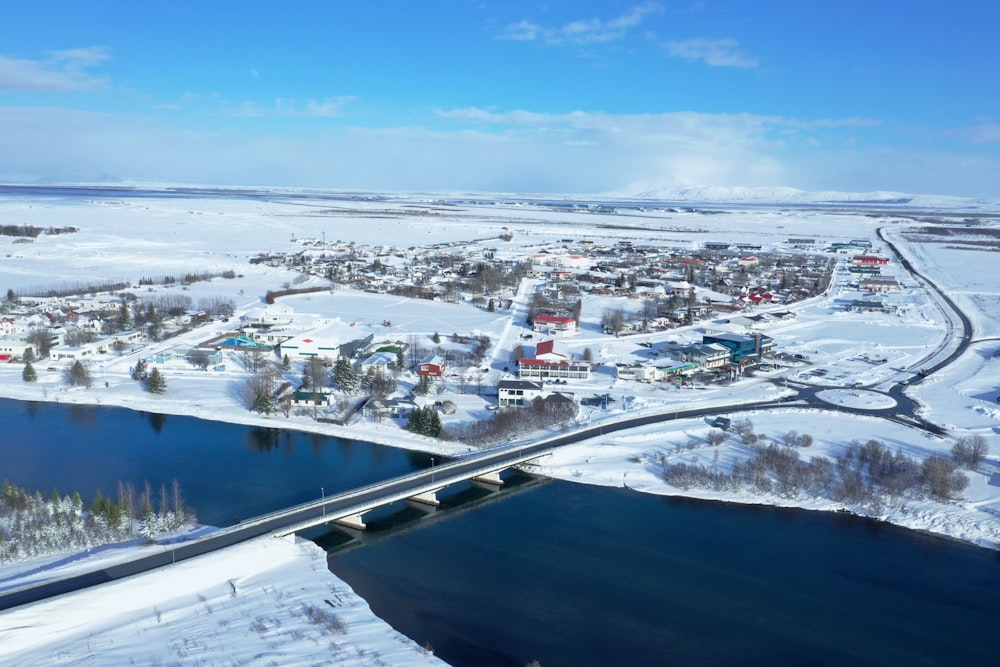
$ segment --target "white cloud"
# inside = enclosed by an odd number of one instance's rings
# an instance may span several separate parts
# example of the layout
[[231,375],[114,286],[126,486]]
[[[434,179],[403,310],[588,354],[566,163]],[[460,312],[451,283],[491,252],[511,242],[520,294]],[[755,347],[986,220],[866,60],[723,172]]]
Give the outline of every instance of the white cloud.
[[0,55],[0,92],[63,92],[92,90],[104,87],[109,80],[105,77],[97,77],[83,71],[87,68],[100,64],[109,58],[106,49],[98,47],[47,52],[47,58],[40,60],[13,58]]
[[[849,146],[858,119],[800,119],[749,114],[708,114],[692,112],[624,115],[583,112],[548,114],[523,110],[501,111],[471,108],[437,112],[436,130],[426,126],[375,128],[312,123],[264,124],[265,128],[222,122],[223,129],[192,131],[170,126],[162,119],[78,112],[51,108],[0,107],[0,182],[85,181],[119,178],[133,181],[292,186],[399,191],[483,191],[571,193],[636,192],[679,185],[788,186],[811,190],[877,190],[995,197],[995,174],[1000,172],[998,157],[902,147],[886,148],[859,141]],[[305,112],[307,106],[297,103],[296,112]]]
[[340,116],[345,106],[358,99],[353,96],[338,96],[325,98],[321,100],[308,99],[304,101],[300,101],[290,98],[276,98],[272,105],[264,106],[254,102],[244,102],[226,109],[224,113],[235,116],[264,118],[301,117],[331,118]]
[[573,21],[558,27],[546,27],[528,20],[523,20],[507,26],[498,36],[502,39],[521,41],[542,41],[548,44],[572,44],[583,45],[607,43],[624,39],[628,32],[640,25],[645,15],[661,11],[661,6],[653,1],[632,7],[623,15],[608,21],[594,18]]
[[700,61],[712,66],[721,67],[756,68],[760,62],[741,51],[737,42],[731,39],[689,39],[689,40],[665,42],[664,46],[668,53],[673,57],[694,61]]
[[978,144],[982,144],[1000,142],[1000,124],[994,123],[983,123],[981,124],[960,129],[953,133],[966,141]]

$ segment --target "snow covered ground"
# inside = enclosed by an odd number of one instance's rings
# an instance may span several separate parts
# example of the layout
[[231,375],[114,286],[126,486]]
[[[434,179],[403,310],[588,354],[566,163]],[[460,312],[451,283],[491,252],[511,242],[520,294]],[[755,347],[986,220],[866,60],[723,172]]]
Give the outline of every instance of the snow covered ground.
[[2,613],[0,656],[6,665],[139,665],[172,664],[226,665],[265,664],[439,665],[444,663],[375,617],[365,601],[327,570],[325,552],[309,541],[261,538],[170,567]]
[[[694,248],[709,240],[744,240],[779,248],[789,237],[811,237],[822,243],[871,238],[882,255],[874,230],[885,225],[913,263],[955,299],[975,324],[971,350],[952,366],[908,391],[923,407],[923,416],[959,435],[986,436],[992,453],[970,476],[970,486],[956,502],[911,501],[886,504],[881,519],[995,548],[1000,544],[1000,385],[1000,308],[1000,281],[994,253],[986,246],[950,249],[941,244],[916,243],[905,231],[919,224],[906,215],[759,207],[708,215],[694,210],[658,209],[624,215],[560,209],[530,203],[438,206],[429,198],[318,203],[289,197],[273,202],[220,199],[130,199],[92,201],[9,198],[0,200],[0,216],[11,223],[79,227],[77,235],[45,236],[17,246],[0,237],[0,287],[18,289],[61,282],[122,279],[134,284],[143,276],[233,270],[239,277],[193,283],[185,295],[232,298],[241,312],[261,306],[261,295],[296,280],[296,273],[246,262],[260,252],[295,252],[302,237],[354,240],[357,244],[415,246],[454,241],[497,248],[497,257],[520,257],[571,239],[618,240]],[[0,654],[6,663],[32,663],[44,655],[62,662],[109,664],[105,656],[138,657],[138,662],[307,662],[335,656],[344,664],[422,664],[433,660],[419,647],[392,632],[326,570],[321,554],[308,545],[261,539],[212,556],[90,591],[3,613]],[[603,366],[591,381],[560,387],[582,397],[609,392],[615,399],[608,410],[584,407],[578,421],[592,424],[650,410],[674,410],[779,397],[789,392],[782,379],[828,385],[829,411],[807,411],[796,408],[746,414],[758,431],[775,439],[792,429],[814,436],[813,447],[798,450],[803,459],[839,453],[853,441],[877,439],[916,458],[949,451],[954,442],[876,418],[838,412],[837,406],[888,408],[884,393],[839,388],[858,382],[876,389],[910,377],[927,356],[948,345],[946,318],[935,300],[893,262],[891,270],[909,289],[888,299],[900,307],[899,315],[846,313],[842,304],[860,295],[840,273],[827,296],[794,306],[796,318],[764,329],[783,353],[803,355],[779,371],[697,389],[615,380],[612,364],[649,358],[641,342],[699,341],[705,328],[726,327],[719,321],[657,334],[615,338],[598,332],[607,297],[584,297],[580,335],[564,340],[573,354],[589,349]],[[101,362],[92,389],[66,389],[59,374],[40,365],[38,383],[22,383],[20,364],[0,365],[0,397],[102,404],[209,419],[301,429],[444,454],[465,453],[466,445],[413,436],[393,422],[358,421],[346,427],[318,423],[307,416],[262,416],[249,412],[233,398],[232,386],[243,374],[231,363],[223,373],[164,367],[169,390],[161,396],[144,393],[128,374],[135,354]],[[681,420],[566,446],[543,463],[542,473],[577,482],[631,487],[647,492],[835,511],[843,504],[799,496],[728,494],[671,487],[661,477],[662,462],[696,462],[723,470],[748,453],[733,437],[717,448],[702,444],[710,428],[706,420]],[[511,311],[490,313],[470,305],[415,301],[342,289],[282,300],[304,318],[331,318],[375,336],[482,334],[492,339],[490,380],[498,379],[524,329]],[[482,418],[491,399],[448,380],[457,413],[441,416],[444,424]],[[218,321],[163,345],[193,344],[232,329]],[[15,585],[18,569],[0,573],[4,587]],[[515,239],[503,244],[496,237],[509,229]],[[334,622],[308,608],[336,615]]]

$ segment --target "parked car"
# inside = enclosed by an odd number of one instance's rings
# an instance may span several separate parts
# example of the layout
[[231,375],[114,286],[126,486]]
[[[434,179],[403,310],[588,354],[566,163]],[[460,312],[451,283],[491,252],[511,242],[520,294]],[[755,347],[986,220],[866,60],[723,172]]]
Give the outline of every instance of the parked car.
[[723,430],[728,430],[731,424],[731,419],[719,416],[714,419],[710,424],[712,427],[719,428]]

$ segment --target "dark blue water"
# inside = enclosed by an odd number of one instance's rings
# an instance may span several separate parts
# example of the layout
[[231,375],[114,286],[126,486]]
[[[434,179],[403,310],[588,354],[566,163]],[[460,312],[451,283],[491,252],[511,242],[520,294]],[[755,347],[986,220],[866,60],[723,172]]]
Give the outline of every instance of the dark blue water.
[[438,656],[456,666],[522,666],[537,659],[543,667],[637,665],[996,665],[995,633],[1000,624],[1000,565],[996,553],[848,516],[667,499],[616,489],[554,482],[462,515],[330,559],[331,569],[368,600],[376,613],[421,644],[430,642]]
[[[665,499],[624,490],[551,482],[330,558],[331,569],[369,600],[376,613],[421,644],[430,642],[439,656],[457,666],[522,666],[535,658],[544,665],[979,665],[996,663],[993,637],[1000,624],[1000,563],[996,553],[847,516]],[[117,409],[0,400],[0,476],[25,488],[77,490],[89,501],[96,489],[115,495],[119,481],[158,485],[179,479],[186,499],[204,523],[222,525],[305,500],[393,476],[428,464],[428,457],[359,442]]]
[[0,478],[47,495],[55,488],[64,494],[77,490],[88,504],[98,490],[116,497],[119,482],[130,482],[139,489],[148,480],[155,490],[178,479],[187,505],[196,511],[199,521],[208,525],[225,526],[240,520],[403,473],[427,465],[425,456],[382,446],[298,432],[255,428],[178,416],[166,416],[114,408],[0,400]]

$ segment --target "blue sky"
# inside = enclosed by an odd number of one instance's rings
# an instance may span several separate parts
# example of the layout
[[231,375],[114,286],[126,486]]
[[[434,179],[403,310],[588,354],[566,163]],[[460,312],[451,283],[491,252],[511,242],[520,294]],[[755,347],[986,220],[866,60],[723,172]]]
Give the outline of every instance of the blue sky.
[[276,2],[253,1],[92,2],[39,0],[6,4],[0,32],[0,182],[71,182],[109,180],[237,185],[274,185],[367,190],[622,193],[698,185],[773,186],[857,191],[880,190],[1000,198],[1000,3],[978,0],[726,0],[637,2],[558,0],[542,3],[483,0]]

